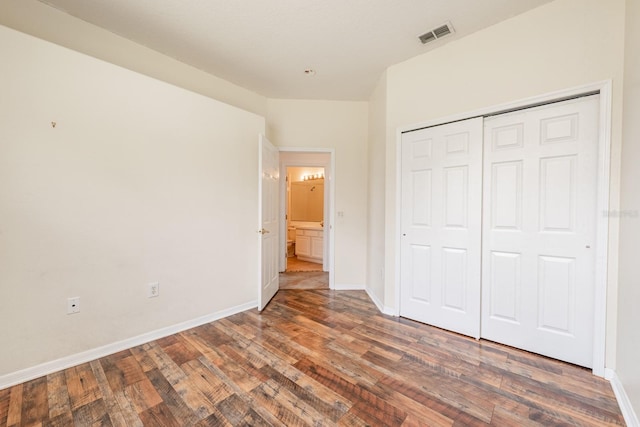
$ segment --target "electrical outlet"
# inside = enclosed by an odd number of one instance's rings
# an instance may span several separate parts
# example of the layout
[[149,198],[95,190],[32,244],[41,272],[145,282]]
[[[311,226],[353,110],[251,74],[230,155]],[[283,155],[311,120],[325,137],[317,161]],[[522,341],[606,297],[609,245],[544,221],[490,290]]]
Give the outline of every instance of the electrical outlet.
[[150,283],[148,286],[148,298],[152,298],[160,296],[159,295],[159,282],[153,282],[155,283]]
[[67,299],[67,314],[72,314],[79,313],[80,311],[80,297],[72,297]]

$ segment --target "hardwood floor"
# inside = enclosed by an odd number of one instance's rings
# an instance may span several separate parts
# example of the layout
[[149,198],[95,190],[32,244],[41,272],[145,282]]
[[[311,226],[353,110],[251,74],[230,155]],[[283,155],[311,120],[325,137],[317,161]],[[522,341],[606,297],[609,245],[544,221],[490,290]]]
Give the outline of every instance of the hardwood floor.
[[305,290],[314,289],[314,290],[321,289],[329,289],[329,272],[286,272],[280,273],[279,280],[279,288],[286,290],[300,290],[307,289]]
[[498,426],[571,425],[592,426],[625,425],[609,383],[593,376],[588,370],[485,341],[477,341],[408,320],[381,315],[363,291],[288,291],[280,291],[262,314],[252,310],[0,391],[0,425],[87,426],[91,425],[136,426],[311,425]]
[[292,257],[287,257],[287,272],[322,272],[324,266],[320,263],[316,263],[300,260],[296,256]]

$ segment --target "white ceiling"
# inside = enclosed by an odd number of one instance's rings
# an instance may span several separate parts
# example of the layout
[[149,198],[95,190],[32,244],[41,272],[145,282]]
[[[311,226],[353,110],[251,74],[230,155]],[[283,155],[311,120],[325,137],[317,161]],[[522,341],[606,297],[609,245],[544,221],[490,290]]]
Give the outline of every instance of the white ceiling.
[[[354,100],[366,100],[382,73],[387,67],[546,3],[551,0],[147,0],[39,0],[72,15],[241,86],[271,98],[288,98]],[[418,36],[449,21],[457,33],[426,45],[420,43]],[[308,67],[317,71],[311,78],[303,73]]]

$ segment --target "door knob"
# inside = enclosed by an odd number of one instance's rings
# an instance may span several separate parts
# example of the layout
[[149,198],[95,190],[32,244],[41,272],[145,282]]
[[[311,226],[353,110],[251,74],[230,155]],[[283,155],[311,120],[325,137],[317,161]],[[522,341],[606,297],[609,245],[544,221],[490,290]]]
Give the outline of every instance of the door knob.
[[267,229],[263,228],[262,229],[258,231],[261,234],[267,234],[270,232]]

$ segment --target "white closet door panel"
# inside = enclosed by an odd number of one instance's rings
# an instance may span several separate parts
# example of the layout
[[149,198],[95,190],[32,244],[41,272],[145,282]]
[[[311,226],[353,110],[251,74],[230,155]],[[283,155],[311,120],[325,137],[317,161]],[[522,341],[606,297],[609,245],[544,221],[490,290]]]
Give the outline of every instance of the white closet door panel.
[[485,120],[482,321],[482,337],[584,366],[592,366],[594,293],[595,237],[597,176],[598,97],[592,96],[489,118]]
[[492,165],[492,170],[491,191],[494,196],[491,202],[491,219],[493,229],[518,231],[522,229],[522,161],[514,161],[512,162],[506,162],[496,163]]
[[521,286],[522,282],[521,269],[521,254],[515,253],[492,251],[489,256],[490,272],[491,276],[490,281],[487,285],[492,287],[489,291],[491,298],[488,308],[490,317],[517,324],[521,321],[522,316],[521,309]]
[[480,329],[481,223],[482,136],[483,127],[481,118],[405,133],[402,138],[402,192],[401,299],[400,315],[470,336],[479,337]]

